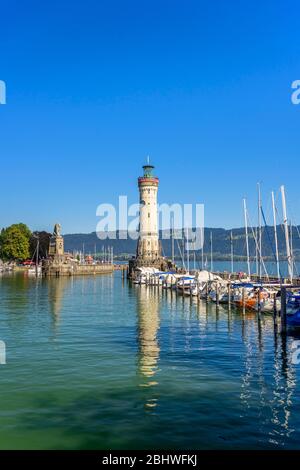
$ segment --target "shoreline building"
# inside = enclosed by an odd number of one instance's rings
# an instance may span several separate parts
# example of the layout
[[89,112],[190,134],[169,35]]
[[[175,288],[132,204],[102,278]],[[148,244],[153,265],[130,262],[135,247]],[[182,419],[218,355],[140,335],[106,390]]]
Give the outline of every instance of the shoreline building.
[[138,178],[138,184],[140,199],[140,204],[139,237],[137,246],[136,257],[129,261],[129,276],[134,278],[134,272],[137,268],[146,267],[156,268],[162,271],[165,271],[172,267],[172,263],[166,260],[162,255],[161,243],[159,239],[158,220],[158,212],[157,201],[159,182],[159,178],[153,174],[154,169],[155,167],[148,162],[148,164],[143,166],[143,176]]

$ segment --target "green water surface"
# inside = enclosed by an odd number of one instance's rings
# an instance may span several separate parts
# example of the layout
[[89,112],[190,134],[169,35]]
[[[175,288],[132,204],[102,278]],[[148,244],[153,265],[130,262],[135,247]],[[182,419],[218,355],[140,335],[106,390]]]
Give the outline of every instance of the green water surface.
[[300,365],[292,364],[296,338],[288,334],[287,339],[275,334],[272,316],[266,316],[259,322],[255,313],[247,312],[245,317],[239,312],[193,299],[178,297],[170,292],[151,287],[130,285],[117,274],[110,276],[37,280],[21,275],[0,278],[0,339],[6,343],[7,363],[0,366],[0,449],[7,449],[296,449],[300,447],[300,414],[299,381]]

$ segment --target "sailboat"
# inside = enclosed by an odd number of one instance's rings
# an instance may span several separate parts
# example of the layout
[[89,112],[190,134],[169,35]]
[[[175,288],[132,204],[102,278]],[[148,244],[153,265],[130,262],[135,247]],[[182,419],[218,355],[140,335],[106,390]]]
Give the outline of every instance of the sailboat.
[[[278,313],[281,309],[281,301],[279,296],[278,298],[279,291],[277,290],[268,289],[266,290],[266,294],[260,301],[260,311],[264,313],[273,313],[274,311],[274,301],[276,305],[276,310]],[[255,307],[255,310],[258,310],[258,302]]]
[[211,290],[208,296],[210,300],[216,303],[217,301],[220,303],[227,304],[229,300],[228,293],[228,286],[227,282],[223,282],[217,281],[217,283],[212,283],[211,288]]
[[287,292],[287,312],[286,310],[287,316],[286,315],[287,322],[287,326],[294,329],[299,329],[300,327],[300,292],[295,293]]
[[[296,293],[287,292],[287,314],[286,318],[288,327],[293,328],[300,329],[300,292]],[[285,187],[281,186],[282,205],[283,209],[284,228],[285,232],[286,248],[288,268],[289,276],[291,285],[293,282],[293,254],[291,245],[287,213],[286,202]]]
[[29,276],[34,275],[37,277],[41,275],[42,273],[42,268],[39,264],[39,250],[40,244],[39,239],[38,237],[34,237],[37,239],[37,243],[34,254],[33,253],[32,262],[35,256],[35,266],[30,266],[27,272]]

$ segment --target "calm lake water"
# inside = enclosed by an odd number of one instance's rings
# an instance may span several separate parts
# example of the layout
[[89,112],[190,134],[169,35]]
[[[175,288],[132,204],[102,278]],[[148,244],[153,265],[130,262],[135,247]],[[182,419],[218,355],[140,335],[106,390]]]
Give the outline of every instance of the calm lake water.
[[178,297],[174,294],[153,287],[133,286],[122,280],[120,272],[110,276],[37,280],[18,275],[0,278],[0,339],[6,342],[8,364],[0,366],[0,449],[136,449],[140,448],[233,449],[295,449],[300,447],[300,400],[299,389],[300,365],[292,365],[293,336],[282,339],[280,334],[275,336],[272,316],[264,316],[260,323],[255,314],[233,311],[194,299]]

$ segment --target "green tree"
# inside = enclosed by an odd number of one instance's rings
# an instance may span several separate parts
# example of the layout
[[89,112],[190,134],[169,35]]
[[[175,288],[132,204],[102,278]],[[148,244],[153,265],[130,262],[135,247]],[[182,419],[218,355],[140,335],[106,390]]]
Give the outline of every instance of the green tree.
[[24,224],[15,224],[1,231],[0,242],[0,257],[5,260],[18,260],[22,261],[30,257],[30,241],[31,233],[28,227]]
[[31,232],[27,225],[23,223],[18,223],[20,224],[14,224],[10,227],[15,227],[19,229],[28,239],[30,239],[32,234],[31,233]]

